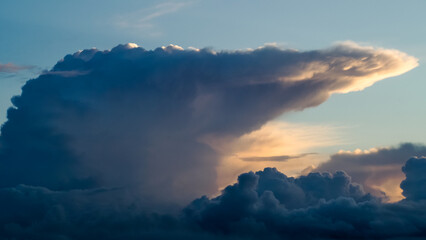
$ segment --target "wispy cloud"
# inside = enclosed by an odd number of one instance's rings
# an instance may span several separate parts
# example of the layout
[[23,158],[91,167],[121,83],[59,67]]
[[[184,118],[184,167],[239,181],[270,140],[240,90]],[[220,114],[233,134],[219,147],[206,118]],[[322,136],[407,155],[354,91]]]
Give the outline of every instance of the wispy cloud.
[[276,156],[258,157],[245,157],[240,159],[247,162],[282,162],[287,161],[291,159],[295,159],[303,157],[309,155],[316,154],[314,153],[303,153],[305,154],[293,155],[284,155]]
[[152,22],[156,19],[162,16],[176,12],[186,6],[192,4],[192,2],[164,2],[148,8],[141,9],[137,11],[119,16],[117,17],[116,24],[118,27],[127,28],[136,28],[139,30],[148,30],[154,28],[155,24]]
[[74,70],[70,71],[45,71],[40,75],[55,75],[65,77],[72,77],[85,75],[89,73],[89,71],[83,71]]
[[24,66],[18,65],[11,63],[1,64],[0,62],[0,73],[14,73],[18,72],[22,70],[25,70],[34,68],[34,66]]

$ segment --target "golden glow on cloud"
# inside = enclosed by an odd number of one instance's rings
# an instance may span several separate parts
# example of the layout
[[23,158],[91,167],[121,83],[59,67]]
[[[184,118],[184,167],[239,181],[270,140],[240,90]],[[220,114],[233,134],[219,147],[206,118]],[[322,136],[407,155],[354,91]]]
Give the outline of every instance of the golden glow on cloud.
[[181,47],[182,46],[171,44],[167,45],[169,46],[162,46],[161,48],[166,51],[169,52],[174,51],[172,50],[177,50],[182,51],[185,49]]
[[378,152],[378,149],[377,148],[373,148],[366,150],[368,149],[363,150],[358,148],[353,151],[345,150],[341,150],[337,153],[340,154],[350,154],[357,155],[368,154]]
[[130,49],[134,48],[138,48],[139,46],[135,43],[128,43],[124,46],[126,46],[126,48]]
[[[333,87],[329,93],[347,93],[353,91],[359,91],[364,89],[383,79],[400,75],[418,66],[418,59],[395,49],[390,49],[376,48],[369,46],[361,46],[353,42],[348,41],[339,44],[334,47],[319,52],[324,53],[328,53],[326,59],[320,59],[316,61],[308,62],[289,72],[289,74],[279,79],[282,81],[302,81],[309,80],[328,81],[332,83]],[[336,56],[335,52],[341,53]]]

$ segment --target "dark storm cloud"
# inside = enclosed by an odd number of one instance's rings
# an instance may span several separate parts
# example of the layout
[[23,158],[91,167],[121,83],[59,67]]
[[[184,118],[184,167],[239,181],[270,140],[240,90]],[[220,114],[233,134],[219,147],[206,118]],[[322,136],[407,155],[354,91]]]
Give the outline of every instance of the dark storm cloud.
[[414,158],[409,160],[403,169],[408,178],[401,185],[404,190],[404,195],[411,197],[396,203],[384,203],[379,199],[365,193],[360,185],[353,183],[348,175],[341,171],[333,174],[325,173],[314,173],[296,178],[289,178],[275,169],[267,168],[263,171],[246,173],[239,176],[237,183],[224,189],[222,195],[211,199],[204,197],[196,200],[184,210],[186,219],[194,224],[211,233],[246,237],[251,238],[286,239],[418,239],[426,236],[426,201],[424,201],[426,194],[424,171],[426,166],[426,158]]
[[[345,172],[310,174],[304,177],[290,178],[273,169],[240,175],[238,184],[227,188],[217,199],[200,198],[186,208],[183,218],[173,214],[197,197],[217,192],[215,171],[220,154],[203,141],[204,136],[235,138],[257,129],[267,122],[283,113],[316,106],[323,102],[333,93],[341,93],[363,89],[384,78],[400,74],[417,66],[417,60],[398,51],[361,47],[348,42],[326,50],[301,52],[268,47],[243,51],[184,50],[176,46],[163,47],[150,51],[137,47],[133,44],[120,45],[109,51],[90,49],[68,55],[56,64],[53,69],[26,83],[21,95],[11,99],[15,107],[8,109],[8,121],[2,126],[0,140],[0,236],[5,239],[163,239],[202,239],[232,238],[245,238],[240,232],[251,225],[250,232],[276,236],[298,235],[295,231],[313,226],[313,235],[328,237],[334,229],[339,237],[363,227],[362,218],[370,219],[371,208],[383,208],[376,199],[365,193],[360,185],[353,183]],[[354,221],[345,215],[346,211],[360,215]],[[219,220],[229,215],[229,219]]]
[[95,187],[126,187],[138,193],[143,201],[157,205],[184,204],[201,194],[214,193],[217,189],[215,168],[220,154],[200,140],[206,136],[217,136],[238,137],[259,128],[268,121],[287,111],[299,110],[321,104],[333,93],[362,89],[383,78],[400,74],[416,66],[417,60],[398,51],[359,46],[352,43],[345,43],[326,50],[301,52],[265,47],[254,50],[215,52],[209,49],[187,50],[172,45],[148,51],[133,44],[119,45],[110,51],[86,50],[67,56],[56,64],[53,69],[26,83],[20,96],[13,98],[14,107],[8,110],[8,120],[2,127],[0,158],[0,186],[5,187],[23,184],[46,187],[53,190],[84,189]]
[[355,182],[357,182],[363,185],[367,191],[379,194],[378,191],[383,191],[387,189],[378,189],[377,186],[385,183],[394,180],[397,189],[398,188],[398,184],[404,177],[401,168],[404,164],[406,160],[414,156],[426,156],[426,146],[419,144],[405,143],[396,147],[382,148],[374,149],[370,151],[362,152],[344,152],[332,155],[331,159],[312,171],[332,171],[343,170],[349,174]]
[[35,187],[20,185],[14,188],[4,188],[0,190],[0,201],[2,213],[0,217],[0,239],[30,239],[34,240],[57,239],[77,239],[81,240],[88,239],[193,239],[199,239],[210,234],[201,232],[191,231],[186,224],[175,217],[170,215],[145,214],[135,205],[130,205],[126,208],[118,207],[121,203],[109,201],[111,194],[123,194],[120,189],[112,190],[104,189],[86,190],[54,191],[41,187]]
[[352,182],[350,177],[344,172],[326,173],[314,173],[296,178],[287,176],[273,168],[267,168],[262,171],[245,173],[240,175],[236,184],[226,187],[220,195],[214,198],[202,197],[195,200],[182,211],[180,215],[173,215],[148,213],[136,202],[129,205],[126,198],[111,198],[111,195],[125,195],[125,189],[102,189],[53,191],[46,188],[22,185],[0,189],[0,204],[2,212],[0,216],[0,239],[155,239],[332,239],[420,239],[426,235],[426,208],[424,180],[424,170],[426,166],[426,158],[414,158],[407,161],[403,169],[406,174],[406,179],[401,185],[408,199],[395,203],[383,203],[378,199],[366,193],[360,185]]

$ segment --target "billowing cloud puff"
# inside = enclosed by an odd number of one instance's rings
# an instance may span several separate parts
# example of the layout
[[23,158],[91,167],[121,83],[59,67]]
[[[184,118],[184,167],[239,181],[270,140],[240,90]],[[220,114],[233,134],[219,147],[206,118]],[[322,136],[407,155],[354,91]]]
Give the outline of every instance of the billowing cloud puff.
[[201,139],[219,137],[236,138],[259,128],[267,122],[283,113],[315,106],[323,102],[333,93],[360,90],[383,78],[400,74],[416,66],[418,60],[398,51],[362,47],[349,42],[325,50],[301,52],[270,47],[238,51],[186,50],[174,45],[153,50],[146,50],[134,44],[120,45],[109,51],[90,49],[68,55],[56,64],[53,69],[26,83],[20,96],[13,98],[14,107],[9,109],[7,122],[2,126],[0,141],[0,187],[13,187],[19,184],[43,187],[53,191],[104,188],[115,188],[126,189],[126,196],[140,202],[148,209],[164,209],[185,204],[194,198],[204,194],[211,194],[217,191],[215,170],[220,154]]
[[404,143],[397,147],[377,148],[366,151],[359,150],[352,152],[342,152],[332,155],[329,161],[324,163],[311,171],[332,171],[343,170],[349,174],[355,182],[362,184],[367,191],[379,196],[383,194],[386,194],[390,201],[396,201],[403,198],[399,184],[404,178],[403,172],[401,172],[401,168],[404,164],[406,159],[408,159],[414,156],[426,156],[426,146],[418,144]]
[[240,175],[237,183],[224,189],[223,193],[217,197],[211,199],[203,197],[194,201],[184,210],[186,220],[217,236],[238,236],[242,238],[253,239],[264,237],[271,239],[415,239],[426,236],[425,208],[426,204],[424,200],[426,189],[424,188],[425,182],[423,171],[426,166],[426,158],[409,159],[403,169],[408,178],[400,185],[404,188],[404,194],[411,197],[400,202],[394,203],[384,203],[363,191],[362,187],[357,184],[352,183],[350,177],[345,172],[337,172],[332,175],[328,173],[311,173],[307,176],[302,176],[298,178],[289,178],[275,169],[267,169],[255,173],[251,172]]
[[[208,201],[207,207],[202,211],[207,211],[216,216],[222,214],[221,220],[227,218],[225,215],[235,212],[233,209],[241,208],[247,210],[252,207],[256,209],[255,205],[246,208],[245,204],[254,204],[264,197],[269,198],[273,195],[273,200],[280,204],[284,209],[298,209],[316,205],[324,200],[329,200],[341,197],[347,197],[355,199],[357,201],[363,201],[370,200],[373,198],[364,192],[362,186],[351,182],[351,178],[346,173],[341,171],[331,174],[327,172],[323,173],[311,173],[306,176],[302,176],[298,178],[288,177],[274,168],[266,168],[262,171],[245,173],[238,177],[238,183],[225,188],[222,195],[216,198],[209,200],[206,198],[201,198],[192,203],[197,207],[200,201]],[[186,210],[191,211],[191,206]],[[240,214],[251,214],[249,212]]]

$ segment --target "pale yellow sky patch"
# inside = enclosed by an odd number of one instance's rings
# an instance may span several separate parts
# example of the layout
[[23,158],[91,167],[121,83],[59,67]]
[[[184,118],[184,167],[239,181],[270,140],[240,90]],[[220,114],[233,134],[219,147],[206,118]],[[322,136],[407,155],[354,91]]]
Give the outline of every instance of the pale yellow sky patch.
[[[271,121],[257,130],[242,136],[236,139],[231,137],[210,137],[202,139],[217,151],[223,155],[217,170],[218,176],[218,186],[222,188],[236,181],[238,175],[245,172],[262,170],[266,167],[275,167],[284,173],[290,176],[297,176],[306,168],[313,165],[317,166],[322,162],[328,160],[328,155],[318,154],[314,151],[320,148],[342,144],[343,141],[339,135],[338,131],[339,127],[328,125],[312,125],[297,123],[293,123],[278,121]],[[248,157],[257,159],[253,161],[247,161]],[[281,158],[285,160],[280,161]]]

